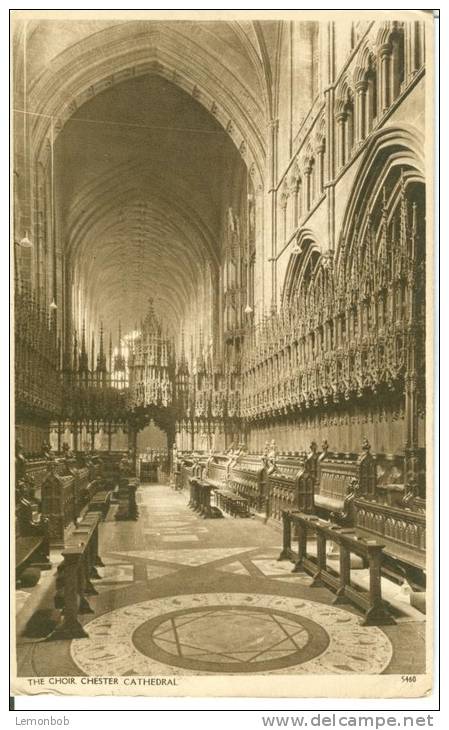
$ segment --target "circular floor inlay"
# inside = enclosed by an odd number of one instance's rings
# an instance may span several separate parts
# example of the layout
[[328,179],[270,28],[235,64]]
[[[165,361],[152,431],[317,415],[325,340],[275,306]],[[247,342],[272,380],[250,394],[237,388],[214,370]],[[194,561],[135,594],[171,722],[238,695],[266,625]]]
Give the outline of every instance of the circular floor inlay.
[[199,671],[240,672],[268,671],[304,662],[322,653],[329,643],[328,635],[318,624],[302,617],[265,608],[233,606],[212,606],[207,609],[189,609],[146,622],[134,632],[133,642],[137,649],[146,655],[167,663]]
[[121,608],[102,615],[85,624],[90,638],[74,640],[71,645],[72,657],[80,669],[88,675],[104,676],[145,675],[177,675],[238,673],[329,674],[356,673],[380,674],[391,661],[392,647],[386,635],[378,628],[360,626],[360,618],[340,608],[306,600],[282,596],[234,593],[210,593],[159,598]]

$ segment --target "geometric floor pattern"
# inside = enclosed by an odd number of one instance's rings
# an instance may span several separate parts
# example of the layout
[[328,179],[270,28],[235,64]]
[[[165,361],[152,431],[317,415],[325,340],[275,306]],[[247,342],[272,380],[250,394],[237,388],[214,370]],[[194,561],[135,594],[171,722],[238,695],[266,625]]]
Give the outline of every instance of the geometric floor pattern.
[[[94,676],[279,675],[341,675],[391,673],[419,673],[424,661],[425,638],[423,632],[425,617],[407,613],[407,623],[382,629],[361,626],[360,612],[332,605],[333,594],[323,588],[312,588],[310,575],[292,573],[293,563],[277,560],[283,536],[272,527],[255,520],[224,519],[204,520],[187,507],[188,496],[161,485],[141,486],[137,494],[141,512],[137,522],[116,522],[112,511],[100,529],[100,554],[106,567],[97,568],[103,580],[93,580],[99,595],[88,597],[94,614],[79,617],[89,636],[80,640],[29,643],[29,638],[19,642],[19,676],[45,676],[83,674]],[[53,587],[41,607],[53,611]],[[26,604],[29,599],[26,591],[18,591],[18,604]],[[363,571],[353,571],[362,578]]]
[[388,666],[392,656],[392,645],[379,627],[361,627],[359,617],[339,608],[297,598],[268,595],[229,593],[206,593],[160,598],[117,609],[93,619],[85,625],[90,638],[71,641],[71,654],[75,663],[85,674],[98,676],[151,675],[180,675],[220,673],[317,674],[378,674]]
[[116,553],[130,558],[139,558],[161,562],[176,563],[191,567],[200,566],[224,558],[247,551],[255,550],[254,547],[234,547],[230,548],[182,549],[170,550],[145,550],[131,551]]
[[[264,662],[271,659],[297,654],[309,641],[309,635],[304,626],[296,621],[274,613],[261,614],[255,618],[254,612],[243,609],[235,609],[231,612],[224,609],[217,608],[209,610],[178,615],[162,622],[152,635],[154,642],[162,649],[180,659],[184,657],[198,658],[207,663],[239,664]],[[223,624],[232,620],[234,637],[229,637],[223,630]]]

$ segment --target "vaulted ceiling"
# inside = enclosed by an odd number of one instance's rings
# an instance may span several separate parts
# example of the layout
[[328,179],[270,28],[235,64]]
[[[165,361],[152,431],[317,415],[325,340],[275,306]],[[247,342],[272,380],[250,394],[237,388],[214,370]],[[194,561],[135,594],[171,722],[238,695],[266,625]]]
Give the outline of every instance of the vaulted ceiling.
[[[57,225],[69,271],[75,272],[73,295],[89,303],[91,324],[96,326],[101,318],[106,329],[115,329],[119,317],[124,329],[131,329],[144,314],[149,295],[155,299],[156,308],[171,329],[178,329],[187,308],[209,275],[214,276],[220,256],[220,233],[223,217],[235,191],[241,188],[248,170],[260,186],[265,170],[268,122],[271,116],[272,72],[280,23],[274,22],[123,20],[119,18],[89,20],[73,16],[70,20],[30,20],[18,27],[15,39],[18,59],[15,105],[31,114],[31,138],[37,159],[44,170],[49,170],[49,151],[54,143]],[[25,67],[25,86],[18,80]]]
[[156,307],[172,327],[178,325],[206,269],[214,270],[220,257],[219,242],[226,188],[245,175],[245,168],[238,152],[221,126],[190,96],[163,78],[147,75],[119,84],[82,106],[68,121],[56,142],[56,182],[58,208],[71,267],[76,270],[91,302],[95,302],[97,315],[109,329],[121,318],[125,328],[129,328],[144,315],[149,295],[155,299]]

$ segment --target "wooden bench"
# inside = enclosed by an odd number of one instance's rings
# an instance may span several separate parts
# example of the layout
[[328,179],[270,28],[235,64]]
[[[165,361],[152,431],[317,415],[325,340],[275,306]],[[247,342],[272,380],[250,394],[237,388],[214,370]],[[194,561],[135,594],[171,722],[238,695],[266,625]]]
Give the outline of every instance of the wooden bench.
[[[38,582],[41,570],[47,570],[51,568],[48,556],[48,537],[42,535],[16,536],[15,547],[15,556],[16,580],[19,585],[28,583],[33,585]],[[39,572],[35,575],[28,576],[27,572],[29,568]]]
[[234,517],[250,517],[251,514],[248,500],[231,490],[221,489],[217,489],[215,492],[215,501],[217,508],[222,510]]
[[203,467],[204,461],[203,457],[199,454],[192,453],[185,453],[178,457],[179,476],[177,476],[177,489],[180,491],[186,489],[190,489],[191,483],[190,481],[191,477],[201,473]]
[[200,514],[204,519],[219,518],[223,516],[221,512],[217,508],[212,506],[211,501],[212,494],[216,488],[210,483],[204,480],[199,476],[192,476],[190,479],[191,488],[189,505],[192,509]]
[[355,454],[337,454],[324,450],[318,459],[317,482],[314,494],[314,507],[316,512],[349,524],[353,519],[352,506],[357,490],[361,490],[368,494],[373,494],[375,490],[376,478],[376,468],[375,461],[370,452],[369,444],[365,440],[362,452],[359,456]]
[[87,512],[100,512],[102,515],[103,521],[106,517],[111,503],[111,496],[112,492],[109,490],[101,490],[96,492],[88,504],[87,508]]
[[61,610],[61,620],[47,640],[87,638],[88,634],[79,621],[78,615],[94,613],[86,597],[99,594],[91,581],[95,579],[101,579],[96,568],[103,565],[98,552],[98,530],[101,519],[101,514],[92,512],[84,517],[83,521],[79,525],[68,537],[64,550],[62,551],[63,561],[58,567],[56,581],[55,607]]
[[27,460],[26,465],[26,477],[32,486],[33,494],[32,496],[36,499],[40,501],[41,497],[41,486],[49,472],[49,460],[37,459],[39,460]]
[[226,454],[214,454],[206,460],[203,475],[203,480],[207,482],[216,489],[226,489],[228,486],[229,470],[231,462],[231,457]]
[[385,573],[396,579],[404,577],[414,586],[419,589],[425,588],[426,580],[425,576],[426,562],[426,522],[425,507],[420,503],[404,507],[381,504],[374,500],[362,496],[354,499],[354,524],[359,534],[364,536],[368,539],[379,539],[385,544],[384,551],[386,557],[383,568]]
[[305,512],[311,510],[313,503],[313,490],[315,483],[315,476],[310,480],[307,463],[307,457],[305,453],[295,452],[277,454],[273,467],[268,470],[267,483],[267,519],[271,518],[281,523],[283,510],[296,509],[302,508]]
[[261,512],[265,510],[266,504],[266,468],[261,456],[257,455],[241,454],[235,459],[230,464],[228,481],[229,487],[236,495],[243,498],[247,501],[249,508],[256,512]]
[[62,475],[58,473],[60,467],[53,461],[49,466],[50,470],[41,487],[41,505],[42,515],[48,519],[50,544],[55,546],[62,547],[64,543],[65,530],[70,523],[74,524],[79,516],[78,506],[75,489],[75,479],[73,475]]
[[[325,586],[336,592],[335,603],[353,603],[365,611],[362,625],[391,625],[396,623],[382,598],[381,589],[381,572],[384,544],[374,539],[368,540],[354,530],[320,520],[320,518],[298,512],[283,511],[283,548],[279,559],[295,561],[294,573],[305,572],[313,577],[311,587]],[[364,591],[351,585],[351,553],[360,556],[369,569],[369,588]],[[327,565],[327,541],[337,544],[339,549],[339,573]],[[312,535],[316,541],[316,555],[309,552],[307,540]],[[297,538],[297,552],[292,549],[292,527],[296,528]]]
[[121,477],[118,487],[118,493],[117,497],[118,501],[118,508],[115,517],[116,521],[137,520],[139,516],[138,508],[136,500],[136,492],[139,485],[139,480],[133,477]]

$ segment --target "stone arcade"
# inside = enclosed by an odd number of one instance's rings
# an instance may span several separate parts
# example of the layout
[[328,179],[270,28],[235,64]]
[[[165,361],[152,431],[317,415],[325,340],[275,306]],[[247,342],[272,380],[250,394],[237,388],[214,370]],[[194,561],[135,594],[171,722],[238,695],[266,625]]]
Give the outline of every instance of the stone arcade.
[[80,678],[89,687],[124,677],[129,685],[176,685],[179,678],[198,675],[419,674],[425,671],[426,583],[425,271],[427,242],[424,157],[425,25],[422,21],[306,20],[163,20],[14,18],[13,26],[15,358],[16,615],[18,676]]

